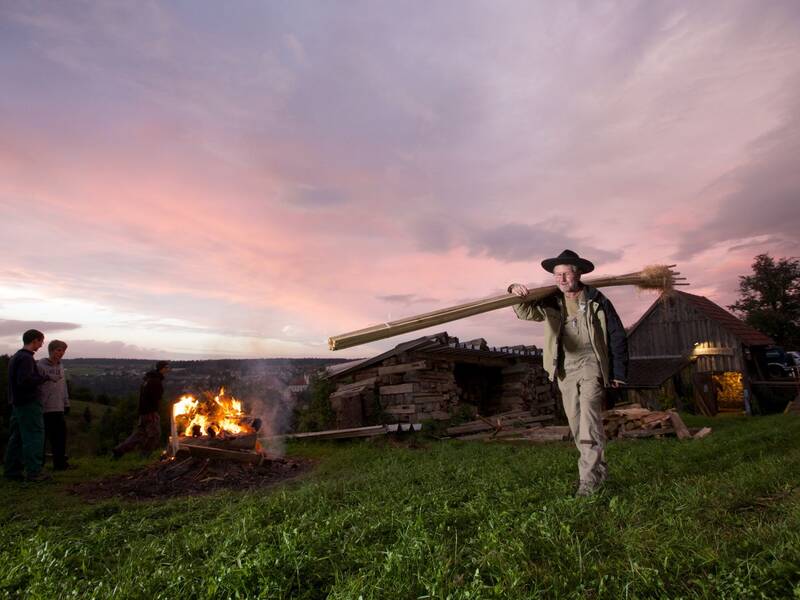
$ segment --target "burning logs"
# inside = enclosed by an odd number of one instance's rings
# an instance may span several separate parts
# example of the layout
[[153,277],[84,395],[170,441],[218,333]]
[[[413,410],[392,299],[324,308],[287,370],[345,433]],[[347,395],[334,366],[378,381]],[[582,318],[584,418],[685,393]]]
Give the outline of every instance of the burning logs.
[[[529,301],[538,300],[557,292],[557,287],[552,285],[532,289],[524,299],[512,294],[505,294],[398,320],[375,325],[359,330],[329,337],[329,350],[338,350],[379,340],[491,311]],[[603,287],[633,285],[643,289],[670,290],[673,286],[688,285],[679,282],[686,279],[676,276],[680,274],[671,269],[676,265],[655,265],[647,267],[641,271],[623,275],[591,278],[584,280],[586,284],[595,287]]]
[[171,417],[171,434],[169,454],[176,457],[180,451],[188,452],[195,456],[219,458],[259,463],[263,456],[258,450],[257,437],[262,420],[246,415],[239,400],[229,395],[221,388],[218,394],[205,393],[201,399],[188,395],[182,396],[173,406]]
[[226,394],[222,387],[217,395],[207,392],[203,394],[203,398],[197,399],[191,395],[183,395],[173,406],[172,417],[176,423],[177,434],[196,438],[206,436],[212,437],[255,432],[260,428],[260,420],[248,417],[242,409],[242,403],[234,397]]
[[265,455],[252,449],[248,451],[246,450],[237,450],[194,444],[189,444],[179,443],[177,451],[175,455],[176,459],[189,456],[219,460],[256,464],[260,464],[267,459]]

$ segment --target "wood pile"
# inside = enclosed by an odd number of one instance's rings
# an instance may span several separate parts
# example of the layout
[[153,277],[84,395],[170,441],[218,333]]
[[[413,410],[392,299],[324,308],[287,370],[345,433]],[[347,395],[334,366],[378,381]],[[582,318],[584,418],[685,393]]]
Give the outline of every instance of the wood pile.
[[605,430],[607,439],[620,438],[633,438],[662,437],[666,435],[676,435],[682,439],[690,439],[691,435],[678,414],[671,411],[654,411],[636,406],[631,407],[608,410],[603,413],[603,426]]
[[[498,414],[491,417],[481,417],[472,421],[448,428],[446,432],[448,436],[464,440],[488,440],[541,435],[545,429],[550,430],[550,427],[544,427],[543,423],[552,421],[554,417],[550,414],[534,415],[530,410],[517,410]],[[554,432],[544,432],[545,438]]]
[[344,428],[358,427],[381,411],[387,420],[410,423],[426,420],[446,420],[450,418],[450,411],[459,401],[459,389],[456,384],[451,364],[445,361],[420,360],[402,364],[397,357],[391,357],[382,365],[358,371],[353,382],[339,385],[330,397],[331,405],[337,416],[337,427]]
[[[529,411],[512,411],[486,418],[481,417],[476,420],[446,429],[447,436],[463,440],[492,440],[541,442],[546,441],[566,441],[572,439],[568,426],[544,426],[544,422],[553,420],[553,415],[534,415]],[[711,433],[711,428],[707,427],[693,431],[686,427],[676,411],[653,411],[635,406],[603,412],[603,421],[607,439],[632,439],[671,436],[681,439],[701,439]]]
[[534,368],[530,364],[522,362],[502,369],[502,377],[501,408],[505,411],[513,411],[526,410],[533,415],[553,414],[555,408],[554,390],[545,370],[541,368]]
[[[330,397],[331,405],[337,417],[336,424],[337,428],[351,428],[363,426],[367,422],[375,422],[382,413],[383,420],[411,423],[433,420],[442,421],[450,419],[458,406],[478,406],[485,400],[486,392],[469,386],[462,388],[456,382],[453,361],[426,359],[403,363],[399,357],[390,357],[383,364],[355,372],[353,382],[340,383]],[[496,399],[496,407],[506,412],[525,410],[532,415],[551,415],[555,409],[554,390],[541,366],[530,362],[519,362],[502,369],[501,383],[487,395]]]
[[635,405],[627,407],[609,410],[603,413],[604,427],[607,439],[620,438],[641,438],[673,436],[683,439],[699,439],[711,433],[711,428],[704,428],[693,432],[688,429],[677,412],[672,410],[666,411],[654,411]]

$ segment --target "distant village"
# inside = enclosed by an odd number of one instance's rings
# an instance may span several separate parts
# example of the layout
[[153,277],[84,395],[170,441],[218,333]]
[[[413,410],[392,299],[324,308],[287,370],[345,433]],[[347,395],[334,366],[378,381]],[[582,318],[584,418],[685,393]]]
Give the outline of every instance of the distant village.
[[[245,396],[249,394],[280,393],[298,394],[305,390],[311,375],[323,368],[343,362],[339,359],[302,358],[298,359],[237,359],[182,361],[173,361],[171,373],[165,383],[167,398],[174,398],[185,393],[195,394],[225,387],[235,394]],[[64,359],[71,395],[80,399],[104,401],[137,393],[144,373],[153,367],[153,361],[133,359]]]

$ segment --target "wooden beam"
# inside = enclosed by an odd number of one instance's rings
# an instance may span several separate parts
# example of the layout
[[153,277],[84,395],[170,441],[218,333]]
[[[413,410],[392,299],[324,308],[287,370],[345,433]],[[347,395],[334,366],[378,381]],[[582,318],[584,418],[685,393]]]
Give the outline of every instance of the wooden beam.
[[653,437],[661,435],[666,435],[675,434],[675,429],[671,428],[662,428],[660,429],[648,429],[620,430],[619,438],[644,438]]
[[709,427],[705,427],[693,435],[693,439],[701,439],[705,437],[711,433],[712,429]]
[[340,439],[362,437],[368,437],[385,434],[387,429],[382,425],[321,431],[317,432],[310,432],[290,434],[285,436],[275,436],[281,438],[302,440],[307,439]]
[[413,393],[415,390],[415,383],[403,383],[405,384],[389,385],[380,386],[379,391],[379,395],[396,394],[400,394]]
[[404,373],[417,370],[424,370],[429,368],[427,361],[422,360],[410,363],[381,367],[378,368],[378,372],[379,376]]
[[695,347],[692,354],[696,356],[734,356],[735,352],[733,348],[709,347]]
[[678,413],[673,411],[669,411],[669,417],[671,421],[673,427],[679,439],[688,439],[692,438],[692,435],[682,420]]
[[233,436],[223,437],[216,437],[204,436],[200,437],[182,436],[177,437],[177,445],[201,446],[232,450],[254,450],[258,436],[256,432],[248,434],[241,434]]
[[179,443],[176,457],[183,451],[187,451],[190,455],[205,458],[224,460],[256,464],[260,464],[265,459],[264,455],[254,452],[231,450],[189,444]]

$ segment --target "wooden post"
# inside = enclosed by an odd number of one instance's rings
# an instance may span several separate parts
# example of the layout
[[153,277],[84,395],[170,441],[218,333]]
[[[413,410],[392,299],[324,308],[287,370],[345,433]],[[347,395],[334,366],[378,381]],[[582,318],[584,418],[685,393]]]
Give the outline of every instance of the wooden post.
[[174,402],[170,408],[170,449],[169,453],[173,458],[176,454],[178,449],[178,444],[177,427],[174,414]]

